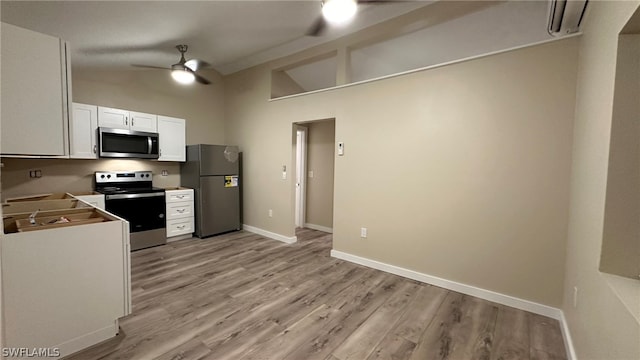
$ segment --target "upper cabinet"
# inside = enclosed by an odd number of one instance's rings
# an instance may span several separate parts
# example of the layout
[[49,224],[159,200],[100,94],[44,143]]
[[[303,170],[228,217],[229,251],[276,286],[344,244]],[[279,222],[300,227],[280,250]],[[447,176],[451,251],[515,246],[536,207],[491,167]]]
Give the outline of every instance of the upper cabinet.
[[68,59],[68,44],[61,39],[8,24],[1,23],[1,93],[0,97],[1,107],[0,125],[2,129],[0,137],[0,154],[8,155],[66,156],[68,152],[67,130],[68,122],[68,102],[70,90],[70,65]]
[[148,132],[157,132],[157,116],[152,114],[142,113],[119,109],[103,107],[98,107],[98,126],[103,127]]
[[69,125],[69,136],[70,148],[69,157],[76,159],[93,159],[97,158],[97,130],[98,126],[97,121],[97,117],[98,107],[94,105],[90,105],[77,103],[72,103],[72,110]]
[[159,135],[160,153],[159,161],[186,161],[186,147],[185,136],[186,128],[184,119],[173,118],[159,115],[157,121],[157,126]]

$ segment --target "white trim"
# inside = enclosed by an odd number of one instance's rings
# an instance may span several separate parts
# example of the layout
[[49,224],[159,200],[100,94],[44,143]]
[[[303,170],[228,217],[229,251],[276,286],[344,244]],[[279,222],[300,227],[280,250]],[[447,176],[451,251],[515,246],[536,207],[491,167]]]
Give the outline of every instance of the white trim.
[[62,357],[67,356],[112,338],[117,335],[119,329],[117,319],[112,324],[108,326],[78,337],[55,346],[52,348],[58,348]]
[[564,312],[561,311],[561,317],[560,321],[562,333],[566,349],[567,360],[577,360],[577,356],[575,350],[571,336],[569,328]]
[[431,65],[415,69],[374,78],[327,88],[294,94],[271,99],[268,99],[268,102],[293,98],[306,95],[339,89],[353,86],[387,79],[405,75],[432,69],[482,58],[518,50],[562,40],[582,35],[582,31],[561,37],[545,40],[529,44],[522,45],[487,53],[454,60],[442,63]]
[[304,226],[306,228],[312,229],[329,233],[333,233],[333,228],[323,226],[309,223],[305,223]]
[[297,236],[288,237],[280,234],[275,233],[259,228],[244,224],[242,226],[243,230],[267,237],[276,240],[284,242],[288,244],[292,244],[297,242]]
[[383,271],[415,280],[483,299],[552,318],[561,321],[563,312],[560,309],[526,300],[484,289],[429,275],[392,265],[335,250],[331,250],[331,256],[337,258]]

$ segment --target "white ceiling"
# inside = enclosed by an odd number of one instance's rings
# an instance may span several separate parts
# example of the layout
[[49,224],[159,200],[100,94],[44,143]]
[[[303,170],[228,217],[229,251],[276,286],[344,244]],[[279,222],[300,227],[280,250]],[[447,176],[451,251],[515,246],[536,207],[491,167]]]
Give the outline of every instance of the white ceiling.
[[305,37],[305,32],[320,13],[320,0],[279,1],[273,0],[251,1],[234,0],[230,1],[4,1],[0,4],[2,21],[62,38],[71,42],[73,67],[81,69],[95,68],[112,69],[131,68],[131,64],[139,64],[166,67],[178,61],[179,55],[174,47],[178,44],[189,44],[188,58],[197,58],[208,62],[220,73],[227,74],[308,48],[430,4],[433,1],[403,1],[372,5],[360,5],[357,20],[345,28],[332,28],[323,37]]

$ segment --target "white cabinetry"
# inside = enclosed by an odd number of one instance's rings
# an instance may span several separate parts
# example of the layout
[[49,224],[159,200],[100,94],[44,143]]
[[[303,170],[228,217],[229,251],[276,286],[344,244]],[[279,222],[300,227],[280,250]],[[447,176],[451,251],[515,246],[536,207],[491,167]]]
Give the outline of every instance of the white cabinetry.
[[157,132],[157,117],[156,115],[106,107],[98,107],[98,125],[102,127],[131,130],[136,131],[153,132]]
[[83,201],[93,206],[102,210],[105,210],[105,198],[103,194],[95,194],[93,195],[73,195],[75,198]]
[[72,103],[72,113],[70,119],[69,129],[70,149],[69,157],[76,159],[93,159],[97,158],[97,143],[96,139],[97,135],[97,115],[98,107],[94,105],[89,105],[77,103]]
[[185,119],[181,119],[164,116],[159,115],[157,119],[158,130],[159,136],[160,156],[158,160],[163,161],[186,161],[186,143],[185,139],[186,133]]
[[67,43],[58,38],[8,24],[1,23],[1,32],[1,115],[0,154],[8,155],[66,156],[68,152],[67,130],[68,122],[68,102],[71,82]]
[[[166,228],[168,241],[176,240],[186,237],[190,237],[194,230],[194,207],[193,203],[194,199],[193,193],[194,195],[193,189],[181,189],[177,190],[166,190]],[[177,236],[182,236],[179,238],[172,238]]]
[[65,356],[115,336],[118,332],[118,318],[131,314],[129,244],[129,224],[107,213],[96,210],[107,221],[91,224],[5,234],[1,237],[2,255],[3,334],[5,347],[18,348],[34,348],[43,347],[60,348],[60,356]]

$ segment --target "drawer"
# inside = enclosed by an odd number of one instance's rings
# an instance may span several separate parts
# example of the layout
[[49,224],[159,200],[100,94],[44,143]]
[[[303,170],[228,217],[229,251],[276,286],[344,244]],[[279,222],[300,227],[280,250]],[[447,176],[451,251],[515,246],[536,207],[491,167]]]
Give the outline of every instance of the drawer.
[[166,201],[167,203],[171,202],[192,201],[193,201],[193,190],[189,189],[190,190],[174,190],[166,191]]
[[193,202],[189,201],[184,202],[174,202],[166,204],[166,214],[167,220],[188,217],[194,217],[193,206]]
[[167,220],[166,225],[167,237],[169,237],[187,234],[193,233],[194,225],[194,221],[193,217],[189,218],[177,219],[171,220]]

